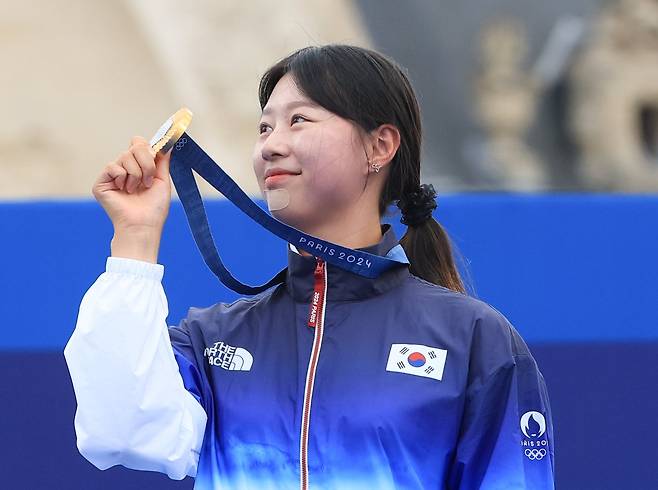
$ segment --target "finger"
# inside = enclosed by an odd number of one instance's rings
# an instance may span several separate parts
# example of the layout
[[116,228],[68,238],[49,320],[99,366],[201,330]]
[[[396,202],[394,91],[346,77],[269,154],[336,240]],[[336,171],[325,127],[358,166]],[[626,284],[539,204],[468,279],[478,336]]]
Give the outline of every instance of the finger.
[[135,159],[132,153],[126,151],[120,159],[120,163],[126,170],[128,174],[125,189],[129,193],[134,192],[142,179],[142,172],[140,166]]
[[155,177],[165,181],[165,182],[169,182],[170,177],[169,170],[170,166],[171,150],[169,150],[166,154],[162,154],[158,152],[155,159],[156,168]]
[[127,176],[127,172],[125,168],[116,163],[110,165],[107,170],[107,175],[113,180],[116,189],[123,190],[126,182]]
[[142,144],[147,144],[145,145],[150,146],[149,141],[144,138],[144,137],[138,135],[131,137],[130,143],[128,147],[129,150],[134,146]]
[[135,160],[140,166],[142,173],[142,180],[147,188],[151,187],[156,170],[155,159],[155,151],[147,144],[141,143],[134,145],[131,149],[132,153]]
[[127,175],[127,171],[121,166],[118,163],[114,162],[107,165],[95,183],[94,187],[104,184],[112,183],[116,189],[122,189],[126,179]]

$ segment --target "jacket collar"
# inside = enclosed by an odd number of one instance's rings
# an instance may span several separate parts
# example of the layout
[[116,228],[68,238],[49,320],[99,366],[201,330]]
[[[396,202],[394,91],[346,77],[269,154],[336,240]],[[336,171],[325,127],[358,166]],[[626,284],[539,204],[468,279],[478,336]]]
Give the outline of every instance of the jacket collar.
[[[345,301],[362,299],[384,293],[399,284],[409,273],[408,264],[401,264],[386,271],[378,277],[373,279],[364,277],[344,270],[331,264],[326,264],[327,280],[328,284],[327,301]],[[287,290],[296,301],[309,302],[314,289],[314,272],[316,265],[316,258],[312,256],[304,256],[288,247],[288,265],[285,282]],[[384,256],[399,242],[391,225],[385,224],[382,228],[383,239],[377,244],[369,247],[357,249],[376,255]]]

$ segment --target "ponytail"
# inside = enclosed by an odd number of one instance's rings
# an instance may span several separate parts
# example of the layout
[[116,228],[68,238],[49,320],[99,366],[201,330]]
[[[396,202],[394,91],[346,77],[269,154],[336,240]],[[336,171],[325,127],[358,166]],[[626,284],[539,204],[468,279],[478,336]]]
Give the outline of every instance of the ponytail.
[[422,223],[415,226],[409,226],[400,242],[410,262],[410,272],[415,275],[431,283],[439,285],[460,293],[467,293],[454,261],[451,244],[448,235],[438,221],[431,217]]
[[427,281],[461,293],[466,293],[465,288],[455,264],[449,237],[443,228],[433,217],[432,213],[437,206],[436,193],[432,184],[419,185],[419,176],[417,172],[410,172],[406,174],[408,185],[402,190],[400,198],[396,202],[402,214],[401,222],[408,226],[407,231],[400,241],[410,262],[410,272],[415,275]]

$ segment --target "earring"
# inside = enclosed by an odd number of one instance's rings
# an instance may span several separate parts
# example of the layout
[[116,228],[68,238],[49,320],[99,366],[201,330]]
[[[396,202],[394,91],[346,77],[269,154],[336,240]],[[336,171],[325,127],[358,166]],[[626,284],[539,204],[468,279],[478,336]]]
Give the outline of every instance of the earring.
[[381,168],[380,164],[376,163],[374,163],[371,165],[373,169],[376,173],[380,173],[379,172]]

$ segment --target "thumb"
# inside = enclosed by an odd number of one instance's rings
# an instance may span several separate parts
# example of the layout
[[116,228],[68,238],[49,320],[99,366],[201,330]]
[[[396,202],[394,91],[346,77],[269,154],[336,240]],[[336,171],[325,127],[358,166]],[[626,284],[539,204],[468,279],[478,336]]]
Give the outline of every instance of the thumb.
[[170,161],[171,155],[171,149],[166,154],[162,155],[159,151],[156,155],[155,160],[156,169],[155,173],[155,177],[168,182],[170,177],[169,172]]

